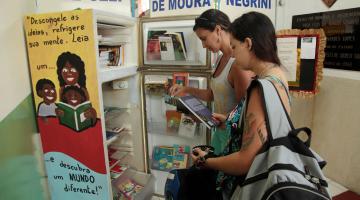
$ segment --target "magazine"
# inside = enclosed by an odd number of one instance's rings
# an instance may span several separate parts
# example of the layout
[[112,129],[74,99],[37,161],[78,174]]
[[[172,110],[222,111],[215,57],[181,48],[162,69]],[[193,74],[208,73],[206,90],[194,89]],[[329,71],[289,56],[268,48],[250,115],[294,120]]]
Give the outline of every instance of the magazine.
[[193,114],[210,129],[220,124],[220,122],[214,119],[213,120],[212,113],[200,100],[195,97],[191,95],[187,95],[185,96],[179,97],[179,102],[180,102]]

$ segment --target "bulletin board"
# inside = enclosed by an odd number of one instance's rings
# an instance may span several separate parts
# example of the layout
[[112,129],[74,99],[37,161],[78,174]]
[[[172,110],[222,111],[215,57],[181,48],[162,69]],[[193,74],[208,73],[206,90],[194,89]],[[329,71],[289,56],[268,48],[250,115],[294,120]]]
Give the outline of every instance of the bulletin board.
[[295,96],[312,97],[319,92],[320,81],[322,80],[322,76],[323,64],[325,56],[326,37],[323,29],[306,29],[302,30],[296,29],[285,29],[277,32],[277,39],[278,53],[281,63],[285,68],[285,72],[287,76],[290,91]]

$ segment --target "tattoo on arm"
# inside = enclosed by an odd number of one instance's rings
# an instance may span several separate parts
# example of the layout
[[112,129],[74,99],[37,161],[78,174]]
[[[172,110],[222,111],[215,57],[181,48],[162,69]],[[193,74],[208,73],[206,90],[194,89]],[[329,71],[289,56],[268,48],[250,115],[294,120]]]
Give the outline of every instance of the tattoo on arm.
[[262,131],[262,129],[264,126],[264,121],[261,125],[260,127],[259,125],[257,132],[259,136],[261,142],[263,145],[266,141],[266,139]]
[[255,117],[253,113],[249,113],[246,117],[245,119],[244,128],[242,143],[241,148],[243,150],[247,149],[250,144],[251,144],[254,139],[255,133],[256,131],[252,129],[254,129]]
[[259,137],[262,144],[264,144],[266,141],[267,140],[265,136],[263,131],[266,127],[265,125],[265,121],[264,121],[258,125],[257,125],[256,121],[255,116],[253,113],[249,113],[245,119],[244,130],[243,136],[241,149],[244,150],[246,150],[254,140],[256,134],[258,134]]

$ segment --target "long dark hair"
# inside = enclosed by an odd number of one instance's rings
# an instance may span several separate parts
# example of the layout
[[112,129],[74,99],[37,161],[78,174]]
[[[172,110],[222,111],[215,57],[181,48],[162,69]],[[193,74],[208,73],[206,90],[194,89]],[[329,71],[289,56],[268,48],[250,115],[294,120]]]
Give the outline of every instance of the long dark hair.
[[280,66],[281,64],[280,60],[277,53],[277,47],[276,40],[275,29],[270,19],[265,15],[261,13],[257,12],[248,12],[235,20],[230,26],[229,30],[234,38],[244,43],[245,38],[251,38],[252,42],[252,46],[251,49],[258,58],[264,61],[275,63]]
[[204,12],[198,17],[195,20],[195,24],[193,28],[193,31],[195,31],[199,28],[202,28],[208,30],[212,32],[215,28],[218,24],[221,28],[222,29],[228,32],[229,27],[231,23],[228,16],[223,12],[219,10],[213,9],[209,9]]

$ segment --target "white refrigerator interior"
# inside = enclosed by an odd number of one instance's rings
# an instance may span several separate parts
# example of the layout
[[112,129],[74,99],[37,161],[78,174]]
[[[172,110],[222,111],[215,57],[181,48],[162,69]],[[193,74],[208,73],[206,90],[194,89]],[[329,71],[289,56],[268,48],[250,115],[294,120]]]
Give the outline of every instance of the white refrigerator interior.
[[[148,149],[150,161],[150,167],[153,156],[153,148],[156,146],[162,146],[185,145],[191,147],[202,144],[206,144],[206,126],[200,123],[196,123],[195,131],[190,135],[179,134],[181,133],[177,130],[169,130],[168,126],[169,120],[166,115],[167,111],[176,110],[176,107],[165,103],[164,93],[153,93],[145,89],[146,115],[148,145]],[[166,171],[162,171],[151,167],[151,173],[156,177],[155,190],[155,194],[164,195],[164,189],[167,177],[169,173]],[[172,74],[163,75],[145,75],[144,84],[157,82],[172,81]],[[206,89],[207,87],[207,77],[201,77],[189,76],[189,86],[197,88]],[[191,159],[189,155],[188,163],[191,164]]]

